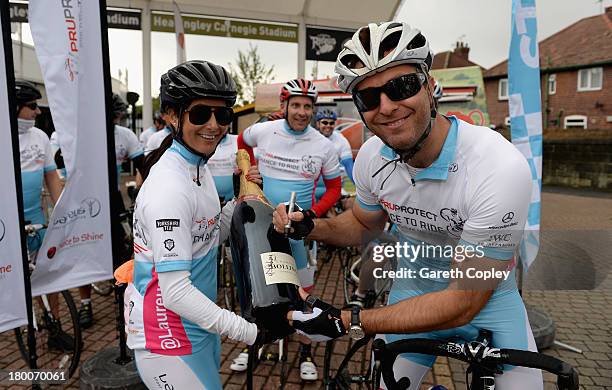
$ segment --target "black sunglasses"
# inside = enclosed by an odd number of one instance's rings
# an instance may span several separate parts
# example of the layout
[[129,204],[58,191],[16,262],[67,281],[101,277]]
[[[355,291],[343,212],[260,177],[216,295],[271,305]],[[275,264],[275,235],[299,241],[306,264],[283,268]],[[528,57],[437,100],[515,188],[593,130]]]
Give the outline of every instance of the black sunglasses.
[[319,122],[323,125],[335,125],[335,121],[330,121],[322,120]]
[[361,90],[357,90],[353,92],[353,98],[357,109],[361,112],[371,111],[380,105],[380,95],[383,91],[387,97],[393,101],[400,101],[414,96],[420,91],[422,86],[427,80],[426,76],[422,73],[410,73],[398,77],[389,81],[380,87],[374,87]]
[[222,126],[228,125],[232,122],[234,117],[234,113],[232,108],[224,107],[214,107],[203,105],[198,104],[185,111],[189,114],[188,117],[190,122],[195,125],[203,125],[209,121],[213,113],[218,124]]
[[24,104],[25,107],[27,107],[32,110],[36,110],[38,107],[38,103],[36,102],[31,102],[33,103]]

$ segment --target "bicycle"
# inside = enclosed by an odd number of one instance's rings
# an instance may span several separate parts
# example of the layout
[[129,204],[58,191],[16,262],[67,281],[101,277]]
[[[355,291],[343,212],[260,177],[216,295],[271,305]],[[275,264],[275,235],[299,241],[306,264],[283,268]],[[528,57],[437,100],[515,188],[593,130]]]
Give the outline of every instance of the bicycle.
[[[81,330],[79,326],[78,313],[71,293],[66,289],[57,293],[45,295],[32,299],[33,323],[35,334],[36,344],[37,368],[59,370],[66,372],[68,378],[72,377],[79,363],[82,346]],[[28,342],[28,326],[23,326],[14,329],[15,337],[22,357],[26,362],[30,363],[30,352]],[[68,348],[59,348],[48,340],[50,336],[57,335],[62,330],[72,337],[72,345]],[[24,227],[29,237],[38,237],[38,231],[47,227],[42,224],[29,224]],[[28,253],[30,273],[35,269],[35,253]],[[57,298],[57,317],[53,313],[51,301]]]
[[[349,338],[348,343],[348,351],[338,366],[333,376],[331,370],[331,359],[335,344],[333,340],[327,342],[325,349],[323,373],[323,380],[325,388],[329,390],[343,389],[351,389],[353,385],[365,386],[371,379],[371,367],[370,363],[371,349],[367,347],[374,336],[367,336],[355,342]],[[353,294],[359,285],[359,276],[362,257],[356,256],[350,262],[348,261],[343,267],[343,276],[345,305],[343,309],[351,307],[349,289],[352,288]],[[377,305],[385,305],[387,296],[392,284],[390,279],[377,279],[374,284],[374,290],[367,293],[363,304],[364,309],[375,307]],[[351,372],[350,365],[351,361],[359,352],[364,356],[359,359],[361,363],[358,372]],[[395,263],[392,261],[388,261],[380,266],[385,270],[395,269]],[[362,348],[366,348],[365,352]]]
[[[381,339],[376,339],[373,344],[374,359],[371,389],[376,390],[380,388],[381,375],[388,389],[393,390],[406,390],[410,385],[410,379],[405,377],[396,380],[393,370],[393,365],[398,355],[404,353],[419,353],[437,356],[445,356],[465,362],[469,364],[466,374],[466,383],[471,390],[495,390],[495,375],[503,373],[502,366],[505,364],[533,368],[547,371],[558,376],[557,385],[560,390],[577,390],[579,386],[579,379],[578,372],[570,365],[560,360],[550,356],[534,352],[510,349],[501,349],[490,347],[489,343],[492,338],[492,332],[482,328],[476,341],[460,343],[427,339],[411,339],[401,340],[387,344]],[[467,382],[470,371],[472,375],[471,382]]]
[[218,289],[222,290],[223,301],[225,308],[231,311],[234,311],[236,307],[236,284],[233,271],[231,259],[231,254],[228,253],[230,249],[227,244],[227,242],[223,242],[219,247],[218,258],[217,256],[218,264],[218,272],[217,281]]

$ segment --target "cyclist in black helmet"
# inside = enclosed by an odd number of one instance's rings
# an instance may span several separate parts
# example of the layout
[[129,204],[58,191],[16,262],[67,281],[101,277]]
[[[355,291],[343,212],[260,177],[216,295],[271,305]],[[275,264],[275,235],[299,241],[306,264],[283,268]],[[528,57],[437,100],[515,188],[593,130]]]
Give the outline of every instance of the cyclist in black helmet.
[[[161,101],[172,129],[171,143],[148,155],[147,160],[159,154],[158,159],[150,169],[137,198],[134,219],[134,279],[126,291],[126,301],[131,308],[126,321],[128,325],[128,346],[135,350],[135,358],[139,373],[146,386],[157,389],[162,381],[166,388],[185,389],[222,389],[220,376],[220,335],[249,344],[271,341],[289,334],[292,330],[285,319],[279,318],[277,330],[264,330],[231,312],[216,306],[216,288],[217,246],[228,232],[220,227],[221,212],[218,195],[207,163],[221,139],[225,136],[234,117],[232,108],[236,100],[236,85],[225,68],[206,61],[188,61],[169,70],[161,79]],[[260,178],[251,175],[253,182],[261,182]]]

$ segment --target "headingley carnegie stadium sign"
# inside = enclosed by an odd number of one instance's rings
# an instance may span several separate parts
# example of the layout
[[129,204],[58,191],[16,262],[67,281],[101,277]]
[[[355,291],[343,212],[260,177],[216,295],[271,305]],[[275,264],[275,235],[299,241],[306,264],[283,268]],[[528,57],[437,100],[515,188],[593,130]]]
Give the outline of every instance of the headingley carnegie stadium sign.
[[[266,40],[297,43],[298,39],[298,27],[294,24],[273,23],[225,18],[221,17],[207,17],[195,15],[183,15],[184,30],[186,34],[205,35],[240,38]],[[140,30],[142,21],[141,9],[114,9],[107,9],[107,22],[109,28]],[[172,13],[157,11],[152,11],[151,16],[151,31],[174,33],[174,17]],[[10,22],[28,23],[28,4],[10,2]]]

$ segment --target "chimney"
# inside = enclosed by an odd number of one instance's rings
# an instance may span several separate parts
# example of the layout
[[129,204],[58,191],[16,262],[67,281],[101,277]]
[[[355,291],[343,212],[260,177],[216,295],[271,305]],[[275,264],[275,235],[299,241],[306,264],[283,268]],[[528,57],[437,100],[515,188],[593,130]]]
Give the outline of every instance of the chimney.
[[468,60],[469,53],[470,49],[466,43],[459,41],[458,41],[454,50],[454,53],[458,56],[465,59],[466,60]]

